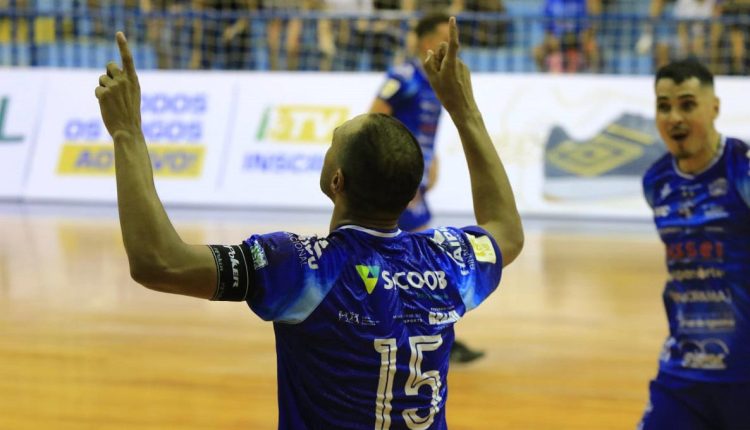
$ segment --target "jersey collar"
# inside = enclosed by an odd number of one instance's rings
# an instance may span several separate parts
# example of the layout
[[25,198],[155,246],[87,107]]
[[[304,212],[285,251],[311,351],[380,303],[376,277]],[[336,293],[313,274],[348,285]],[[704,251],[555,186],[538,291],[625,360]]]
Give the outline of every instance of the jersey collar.
[[726,146],[726,136],[722,135],[720,138],[720,142],[719,147],[716,153],[710,163],[703,169],[699,172],[693,174],[689,174],[681,171],[678,166],[675,158],[672,159],[673,168],[677,175],[683,178],[691,180],[704,173],[710,169],[723,157]]
[[356,225],[344,225],[337,228],[336,230],[354,230],[362,232],[373,236],[385,238],[393,238],[399,235],[402,231],[398,228],[390,230],[380,230],[372,229]]

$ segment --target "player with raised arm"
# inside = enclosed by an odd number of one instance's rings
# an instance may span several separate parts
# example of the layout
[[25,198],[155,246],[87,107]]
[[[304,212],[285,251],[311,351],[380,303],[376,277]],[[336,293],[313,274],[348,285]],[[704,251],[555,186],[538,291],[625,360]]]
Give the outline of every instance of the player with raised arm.
[[[435,151],[435,140],[441,112],[441,103],[431,86],[427,75],[422,64],[429,52],[438,49],[439,45],[449,40],[449,15],[437,12],[426,15],[419,20],[414,30],[417,40],[417,56],[389,69],[386,78],[370,108],[370,113],[383,113],[393,116],[405,125],[418,141],[424,160],[424,174],[416,195],[399,217],[398,224],[400,229],[412,232],[423,230],[429,227],[432,216],[426,197],[427,192],[435,185],[438,173],[438,161]],[[484,353],[470,348],[457,339],[452,346],[450,358],[452,362],[467,363],[482,357]]]
[[721,106],[714,90],[713,76],[705,66],[695,60],[683,60],[666,65],[657,71],[655,83],[657,127],[669,153],[656,162],[645,175],[643,182],[646,199],[652,208],[657,231],[665,245],[668,276],[663,298],[669,324],[669,335],[662,350],[658,375],[650,384],[650,401],[639,427],[644,430],[682,429],[697,430],[748,429],[750,422],[750,146],[738,139],[720,135],[714,124]]
[[461,228],[446,227],[414,234],[398,230],[396,221],[419,187],[423,169],[422,155],[417,141],[400,122],[384,114],[364,114],[346,122],[334,132],[332,144],[326,155],[320,181],[321,190],[335,203],[327,237],[303,237],[287,232],[251,236],[238,245],[189,245],[183,242],[171,224],[155,190],[149,157],[140,122],[140,90],[132,58],[123,33],[116,34],[124,68],[110,62],[96,90],[103,120],[114,141],[119,215],[132,277],[143,286],[158,291],[216,300],[245,301],[259,317],[274,322],[278,370],[279,429],[445,429],[449,348],[453,341],[453,323],[488,297],[498,285],[502,271],[522,251],[523,231],[510,184],[474,101],[468,69],[457,57],[458,33],[454,19],[450,19],[450,42],[426,58],[425,68],[435,91],[458,127],[468,164],[477,225]]

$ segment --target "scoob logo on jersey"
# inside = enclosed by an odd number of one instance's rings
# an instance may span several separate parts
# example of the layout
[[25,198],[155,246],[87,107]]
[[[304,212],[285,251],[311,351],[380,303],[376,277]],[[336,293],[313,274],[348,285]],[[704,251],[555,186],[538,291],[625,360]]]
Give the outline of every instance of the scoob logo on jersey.
[[396,287],[406,290],[413,288],[418,289],[427,288],[433,291],[438,289],[443,291],[447,286],[447,282],[444,271],[439,271],[427,270],[422,272],[408,271],[391,273],[390,271],[381,271],[380,266],[364,265],[356,265],[355,268],[359,276],[364,284],[368,294],[372,294],[381,278],[383,280],[383,289],[391,290]]

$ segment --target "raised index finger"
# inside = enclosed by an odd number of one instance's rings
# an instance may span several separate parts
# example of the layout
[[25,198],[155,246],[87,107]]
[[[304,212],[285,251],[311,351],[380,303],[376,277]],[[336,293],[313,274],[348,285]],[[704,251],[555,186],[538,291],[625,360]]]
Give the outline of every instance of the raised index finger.
[[453,15],[449,20],[449,39],[447,57],[448,61],[453,61],[456,59],[459,48],[458,30],[456,22],[456,19]]
[[128,77],[133,78],[137,78],[133,60],[132,55],[129,49],[125,35],[121,32],[116,32],[116,39],[119,49],[121,57],[123,68]]

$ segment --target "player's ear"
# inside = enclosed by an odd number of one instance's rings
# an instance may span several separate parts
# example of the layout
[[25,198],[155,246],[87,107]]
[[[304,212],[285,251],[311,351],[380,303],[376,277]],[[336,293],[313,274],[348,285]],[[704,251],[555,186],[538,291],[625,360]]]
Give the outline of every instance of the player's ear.
[[719,116],[720,110],[720,101],[719,97],[714,97],[714,104],[713,108],[714,114],[714,119]]
[[342,193],[344,190],[345,179],[342,171],[339,167],[335,172],[332,178],[330,186],[331,187],[331,191],[333,195]]

